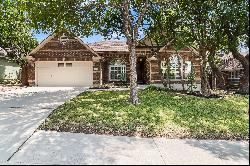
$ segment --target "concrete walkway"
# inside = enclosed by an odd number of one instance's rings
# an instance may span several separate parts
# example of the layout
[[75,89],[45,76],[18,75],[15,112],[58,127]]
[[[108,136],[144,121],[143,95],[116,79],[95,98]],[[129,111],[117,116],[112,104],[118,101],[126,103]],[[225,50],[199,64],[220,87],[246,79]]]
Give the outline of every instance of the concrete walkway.
[[165,164],[183,164],[187,165],[194,164],[219,164],[249,164],[249,146],[248,142],[228,141],[196,140],[186,140],[157,138],[143,138],[108,136],[90,135],[75,133],[64,133],[45,131],[37,131],[23,146],[20,151],[13,156],[9,162],[3,164],[62,164],[68,165],[79,164],[137,164],[150,164],[154,165]]
[[14,89],[10,91],[0,92],[0,163],[6,162],[18,149],[33,133],[42,122],[51,112],[51,111],[71,98],[74,97],[86,89],[82,88],[46,88],[30,87],[28,88]]

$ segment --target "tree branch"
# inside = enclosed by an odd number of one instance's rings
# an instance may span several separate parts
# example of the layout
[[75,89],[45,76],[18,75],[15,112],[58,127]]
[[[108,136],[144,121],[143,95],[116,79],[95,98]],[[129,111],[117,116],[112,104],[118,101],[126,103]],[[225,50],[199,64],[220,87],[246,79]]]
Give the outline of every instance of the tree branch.
[[147,0],[146,1],[143,8],[141,13],[140,13],[136,24],[134,28],[134,37],[137,38],[138,36],[138,30],[141,24],[141,22],[142,22],[148,7],[149,3],[149,1]]
[[131,27],[132,29],[131,25],[131,21],[129,17],[129,4],[128,0],[123,0],[123,10],[124,26],[124,33],[129,43],[130,41],[131,43],[132,38],[131,33]]

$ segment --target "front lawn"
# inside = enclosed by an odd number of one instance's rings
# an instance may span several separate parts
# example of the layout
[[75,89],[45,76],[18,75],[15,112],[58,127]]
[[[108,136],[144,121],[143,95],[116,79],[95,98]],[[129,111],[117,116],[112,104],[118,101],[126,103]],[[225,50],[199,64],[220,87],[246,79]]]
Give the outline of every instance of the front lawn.
[[139,92],[139,95],[141,104],[137,106],[132,105],[128,103],[129,91],[107,91],[85,92],[68,102],[57,108],[40,127],[40,129],[73,132],[80,132],[89,134],[93,133],[98,134],[105,134],[148,137],[157,136],[161,136],[171,138],[189,138],[212,139],[248,139],[249,131],[249,125],[248,96],[236,95],[227,96],[223,99],[208,99],[166,91],[147,89]]

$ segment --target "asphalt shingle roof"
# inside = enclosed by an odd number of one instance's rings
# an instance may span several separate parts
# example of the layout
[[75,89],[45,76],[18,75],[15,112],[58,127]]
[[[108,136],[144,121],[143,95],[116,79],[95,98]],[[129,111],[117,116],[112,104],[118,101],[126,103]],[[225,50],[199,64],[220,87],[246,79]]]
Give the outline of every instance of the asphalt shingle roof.
[[[232,70],[239,69],[243,68],[241,63],[236,59],[233,57],[232,53],[228,53],[230,54],[226,54],[221,57],[222,61],[222,66],[221,66],[223,70]],[[249,53],[249,51],[247,52],[241,53],[242,55],[246,57]]]
[[89,47],[93,49],[93,50],[97,52],[114,51],[125,52],[129,52],[128,47],[128,46],[125,41],[113,40],[105,40],[107,41],[98,42],[91,44],[89,44]]

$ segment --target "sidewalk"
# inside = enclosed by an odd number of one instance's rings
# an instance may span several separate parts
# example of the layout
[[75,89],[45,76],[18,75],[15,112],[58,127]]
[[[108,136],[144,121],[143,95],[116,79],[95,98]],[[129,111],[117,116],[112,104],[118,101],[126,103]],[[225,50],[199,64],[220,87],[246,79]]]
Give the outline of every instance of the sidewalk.
[[246,141],[199,140],[183,140],[177,139],[153,138],[143,138],[108,136],[90,135],[75,133],[64,133],[45,131],[37,131],[21,148],[11,159],[9,162],[3,164],[150,164],[154,165],[161,164],[183,164],[187,165],[194,164],[249,164],[249,143]]

